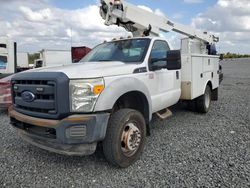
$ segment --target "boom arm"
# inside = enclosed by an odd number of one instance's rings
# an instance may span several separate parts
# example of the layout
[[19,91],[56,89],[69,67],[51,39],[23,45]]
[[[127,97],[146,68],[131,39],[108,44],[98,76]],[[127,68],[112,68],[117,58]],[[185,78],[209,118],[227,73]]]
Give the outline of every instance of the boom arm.
[[101,0],[100,14],[105,21],[105,25],[117,25],[123,27],[128,31],[132,32],[133,36],[137,36],[148,35],[150,34],[155,36],[159,36],[160,32],[161,31],[165,32],[174,31],[178,33],[183,34],[191,38],[196,38],[205,42],[212,44],[219,41],[219,38],[209,34],[206,32],[203,33],[187,26],[173,22],[166,17],[162,17],[157,15],[152,12],[147,11],[136,6],[120,0]]

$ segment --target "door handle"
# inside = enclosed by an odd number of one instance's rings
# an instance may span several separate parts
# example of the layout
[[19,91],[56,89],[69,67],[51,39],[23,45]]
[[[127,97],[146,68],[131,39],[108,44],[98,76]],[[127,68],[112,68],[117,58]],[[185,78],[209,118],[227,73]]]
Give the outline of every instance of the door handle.
[[179,71],[176,71],[176,78],[178,81],[180,76],[179,75]]

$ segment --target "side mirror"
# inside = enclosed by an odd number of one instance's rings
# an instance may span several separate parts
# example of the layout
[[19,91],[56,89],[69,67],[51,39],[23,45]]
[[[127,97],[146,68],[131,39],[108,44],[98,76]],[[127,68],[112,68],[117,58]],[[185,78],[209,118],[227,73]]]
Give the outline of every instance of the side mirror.
[[177,70],[181,69],[181,54],[180,50],[169,50],[171,51],[167,51],[167,69],[170,70]]

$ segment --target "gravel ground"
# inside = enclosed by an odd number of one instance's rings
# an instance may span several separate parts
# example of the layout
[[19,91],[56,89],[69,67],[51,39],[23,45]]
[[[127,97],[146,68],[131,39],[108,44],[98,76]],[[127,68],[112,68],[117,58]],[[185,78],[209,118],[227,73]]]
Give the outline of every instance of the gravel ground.
[[102,153],[98,151],[95,155],[84,157],[67,157],[47,152],[27,144],[22,141],[8,123],[8,117],[4,112],[0,113],[0,187],[241,187],[250,187],[250,94],[250,60],[245,60],[241,62],[234,61],[223,62],[224,78],[220,92],[220,100],[217,102],[213,102],[211,111],[207,115],[202,115],[182,109],[179,104],[174,109],[174,116],[165,121],[161,121],[154,118],[152,125],[152,135],[148,137],[146,147],[140,160],[130,167],[126,169],[115,169],[106,162]]

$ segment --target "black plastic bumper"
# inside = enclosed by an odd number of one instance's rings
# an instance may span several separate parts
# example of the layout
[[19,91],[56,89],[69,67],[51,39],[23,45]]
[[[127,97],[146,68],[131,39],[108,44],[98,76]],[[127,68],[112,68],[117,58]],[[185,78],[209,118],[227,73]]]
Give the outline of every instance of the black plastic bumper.
[[61,144],[51,139],[45,139],[45,138],[34,135],[32,135],[23,130],[19,129],[17,130],[20,137],[25,141],[33,145],[45,150],[63,155],[76,156],[90,155],[94,153],[96,149],[97,143],[87,144]]
[[89,155],[95,152],[97,143],[105,138],[109,115],[108,113],[95,114],[87,115],[73,115],[63,119],[59,121],[57,120],[49,120],[36,118],[27,116],[19,113],[14,110],[9,111],[11,123],[18,131],[21,137],[26,141],[40,148],[57,153],[67,155]]

